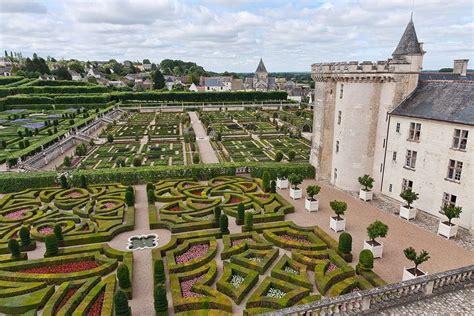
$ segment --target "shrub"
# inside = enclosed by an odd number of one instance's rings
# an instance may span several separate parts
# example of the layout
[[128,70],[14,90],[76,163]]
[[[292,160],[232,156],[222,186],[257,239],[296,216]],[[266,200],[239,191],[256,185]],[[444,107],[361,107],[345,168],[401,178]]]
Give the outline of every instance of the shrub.
[[68,189],[69,187],[69,185],[67,179],[65,175],[61,175],[60,178],[60,184],[63,189]]
[[240,203],[237,208],[237,223],[238,225],[242,225],[244,221],[245,212],[245,208],[243,204],[241,203]]
[[85,176],[83,175],[81,175],[80,178],[80,187],[86,189],[87,187],[87,180]]
[[21,241],[21,245],[24,247],[28,246],[32,243],[31,242],[30,232],[28,228],[23,226],[23,227],[20,228],[19,232],[19,236]]
[[358,267],[363,270],[366,271],[371,271],[373,268],[373,263],[374,259],[372,251],[368,250],[369,249],[365,249],[360,252],[359,259]]
[[58,241],[62,241],[63,239],[62,229],[60,225],[58,224],[56,224],[53,229],[54,234],[57,240]]
[[150,190],[155,190],[155,187],[153,183],[149,182],[146,184],[146,191],[148,192]]
[[140,156],[135,156],[133,159],[133,166],[136,167],[140,167],[142,163],[142,160]]
[[55,235],[51,234],[52,235],[47,235],[45,238],[45,243],[46,251],[45,255],[48,256],[52,256],[57,255],[59,250],[58,247],[58,242]]
[[71,158],[68,156],[67,155],[64,159],[63,163],[65,167],[69,168],[70,166],[71,168]]
[[129,271],[128,266],[124,264],[120,264],[117,270],[117,277],[120,288],[125,289],[127,289],[131,287],[131,284]]
[[302,183],[304,177],[299,174],[293,173],[288,176],[288,178],[289,182],[293,185],[295,190],[298,189],[298,185]]
[[352,237],[349,233],[345,232],[344,232],[339,236],[339,240],[338,249],[341,253],[347,254],[350,254],[352,250]]
[[277,181],[273,180],[271,182],[270,188],[270,192],[272,193],[276,193],[276,182]]
[[283,180],[288,178],[288,169],[286,168],[282,168],[278,170],[277,175],[278,178]]
[[160,284],[164,285],[166,281],[166,277],[164,267],[163,260],[159,259],[154,262],[154,279],[155,285],[159,285]]
[[413,275],[417,276],[417,271],[418,265],[419,265],[426,261],[430,259],[429,253],[423,249],[418,256],[414,248],[410,247],[407,248],[403,250],[406,258],[411,261],[415,264],[415,274]]
[[289,161],[293,161],[295,159],[296,155],[295,151],[291,150],[288,152],[288,159]]
[[281,162],[284,156],[282,152],[280,151],[278,151],[275,156],[275,162]]
[[117,157],[116,162],[116,166],[121,167],[125,167],[126,165],[125,158],[123,157]]
[[367,228],[367,232],[369,239],[373,242],[375,242],[375,238],[382,237],[386,237],[386,236],[388,232],[388,226],[382,222],[377,220],[369,225]]
[[126,293],[121,290],[119,290],[115,293],[114,298],[114,305],[115,315],[118,316],[128,316],[132,315],[131,312],[130,308],[128,304],[128,299]]
[[330,206],[333,211],[334,211],[336,215],[338,220],[342,220],[340,216],[344,215],[345,212],[347,208],[347,203],[343,201],[339,201],[335,200],[330,202]]
[[321,187],[316,185],[311,185],[306,188],[306,192],[311,201],[313,201],[315,200],[314,196],[320,193]]
[[110,144],[111,143],[114,141],[114,138],[112,134],[107,134],[107,140]]
[[18,258],[21,257],[20,245],[16,239],[10,239],[8,242],[8,247],[12,257],[14,258]]
[[155,196],[154,191],[153,189],[149,189],[147,192],[148,204],[153,205],[155,202]]
[[131,191],[127,190],[125,194],[125,198],[127,206],[134,206],[134,196],[133,191]]
[[375,180],[371,176],[366,174],[366,175],[363,176],[358,178],[358,182],[363,186],[364,186],[364,191],[368,191],[373,188],[373,184]]
[[418,193],[413,192],[413,191],[409,189],[404,191],[400,194],[400,197],[407,202],[407,207],[410,208],[411,208],[411,204],[418,199]]
[[220,230],[222,234],[229,234],[228,223],[228,218],[226,214],[222,214],[221,213],[219,222],[220,226]]
[[244,226],[246,231],[252,230],[253,226],[253,213],[251,212],[245,212],[245,219]]
[[194,153],[193,156],[193,162],[194,164],[198,164],[200,162],[200,158],[199,153]]
[[462,207],[458,207],[451,205],[447,205],[443,207],[441,213],[447,217],[450,225],[453,218],[459,218],[461,213],[462,213]]
[[219,221],[221,213],[221,208],[218,206],[217,205],[214,209],[214,219],[216,224],[219,224]]
[[264,191],[267,192],[270,190],[270,176],[269,172],[265,171],[263,174],[262,179],[262,186]]
[[159,314],[167,314],[168,307],[168,303],[166,295],[166,291],[164,287],[165,286],[156,286],[154,290],[154,305],[155,311]]

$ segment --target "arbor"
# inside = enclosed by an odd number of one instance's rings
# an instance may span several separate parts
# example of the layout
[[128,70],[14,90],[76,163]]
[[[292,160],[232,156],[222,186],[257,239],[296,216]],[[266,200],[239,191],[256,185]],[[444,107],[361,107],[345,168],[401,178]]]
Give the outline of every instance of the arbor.
[[317,185],[311,185],[306,188],[306,192],[308,196],[308,197],[311,201],[315,201],[316,199],[315,200],[314,196],[320,193],[321,187]]
[[373,188],[374,178],[372,178],[369,174],[368,176],[367,174],[363,176],[358,178],[358,182],[363,186],[364,186],[364,191],[368,191]]
[[303,176],[299,174],[291,173],[288,177],[289,182],[294,186],[294,190],[296,190],[298,189],[298,185],[302,183],[303,181]]
[[418,196],[419,194],[412,191],[413,190],[408,189],[408,190],[403,191],[400,195],[401,198],[406,201],[407,205],[407,208],[411,208],[411,204],[418,199]]
[[159,90],[164,88],[165,86],[165,80],[163,75],[160,70],[159,71],[158,69],[153,72],[152,77],[153,84],[153,88]]
[[341,220],[341,218],[340,216],[344,215],[345,212],[347,208],[347,203],[343,201],[339,201],[335,200],[330,202],[330,206],[331,208],[335,213],[337,217],[337,220]]
[[414,271],[414,275],[417,276],[418,269],[417,269],[419,265],[426,261],[430,259],[429,253],[427,251],[423,250],[421,251],[419,255],[417,253],[413,247],[409,247],[403,250],[406,258],[411,261],[415,264]]
[[374,243],[376,243],[376,238],[381,237],[386,237],[386,236],[388,232],[388,226],[382,222],[377,220],[369,225],[367,228],[367,233],[370,240]]
[[125,289],[127,289],[131,287],[130,275],[129,271],[128,266],[122,263],[123,264],[120,264],[117,270],[117,277],[120,288]]
[[461,213],[462,213],[462,207],[457,207],[450,204],[449,205],[445,205],[442,209],[441,213],[447,217],[448,219],[449,224],[451,225],[451,223],[452,219],[457,218],[459,218]]

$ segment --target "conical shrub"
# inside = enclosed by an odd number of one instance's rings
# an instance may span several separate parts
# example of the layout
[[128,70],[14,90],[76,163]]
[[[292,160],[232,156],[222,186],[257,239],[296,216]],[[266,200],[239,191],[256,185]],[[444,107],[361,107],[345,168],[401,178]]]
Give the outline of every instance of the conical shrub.
[[124,264],[120,264],[117,270],[117,277],[120,288],[125,289],[127,289],[131,287],[130,275],[129,271],[128,266]]

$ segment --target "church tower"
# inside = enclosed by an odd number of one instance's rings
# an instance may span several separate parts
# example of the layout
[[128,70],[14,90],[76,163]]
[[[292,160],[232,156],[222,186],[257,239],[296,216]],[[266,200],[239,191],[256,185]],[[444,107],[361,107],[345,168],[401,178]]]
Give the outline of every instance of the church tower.
[[269,87],[269,80],[268,73],[262,59],[262,57],[255,72],[254,80],[254,84],[255,90],[260,91],[267,91]]
[[382,61],[344,62],[318,63],[312,65],[312,78],[315,82],[315,90],[313,128],[313,137],[310,161],[315,167],[318,180],[328,180],[334,185],[345,190],[357,191],[359,188],[358,177],[369,173],[375,180],[374,192],[380,192],[380,185],[383,174],[384,154],[388,124],[388,114],[406,97],[416,88],[419,74],[421,70],[424,51],[418,40],[413,22],[411,19],[390,59]]

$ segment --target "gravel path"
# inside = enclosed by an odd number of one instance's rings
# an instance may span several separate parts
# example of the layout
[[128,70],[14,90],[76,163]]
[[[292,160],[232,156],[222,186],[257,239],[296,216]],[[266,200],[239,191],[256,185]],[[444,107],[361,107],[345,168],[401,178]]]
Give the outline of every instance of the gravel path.
[[196,113],[197,112],[189,112],[190,117],[192,126],[196,135],[196,140],[199,150],[201,158],[202,163],[219,163],[219,160],[212,146],[204,128]]

